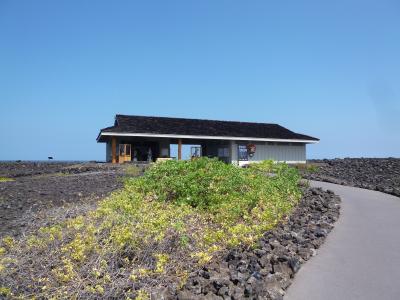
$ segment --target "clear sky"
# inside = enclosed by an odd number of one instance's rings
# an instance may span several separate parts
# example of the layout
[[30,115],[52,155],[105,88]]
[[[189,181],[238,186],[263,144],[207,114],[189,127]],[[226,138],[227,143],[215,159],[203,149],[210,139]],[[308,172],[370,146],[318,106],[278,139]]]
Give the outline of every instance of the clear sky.
[[294,131],[318,137],[321,144],[308,146],[308,158],[400,156],[400,0],[280,1],[221,1],[217,0],[147,1],[14,1],[1,0],[0,5],[0,160],[29,159],[46,159],[50,154],[56,159],[102,160],[105,156],[105,145],[95,143],[99,129],[112,125],[115,113],[278,123]]

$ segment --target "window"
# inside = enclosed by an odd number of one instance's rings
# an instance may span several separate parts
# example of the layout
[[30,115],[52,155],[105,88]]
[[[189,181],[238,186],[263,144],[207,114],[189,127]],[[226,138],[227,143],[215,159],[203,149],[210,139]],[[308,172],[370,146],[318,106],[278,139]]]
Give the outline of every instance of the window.
[[191,156],[192,158],[197,157],[201,157],[201,147],[199,146],[194,146],[190,148]]
[[119,155],[122,156],[128,155],[129,157],[131,154],[131,145],[129,144],[119,144]]
[[161,151],[161,156],[164,157],[168,157],[169,155],[169,149],[167,148],[162,148]]
[[218,148],[218,157],[229,157],[229,149],[226,147],[222,148]]
[[238,145],[238,160],[241,161],[248,161],[248,154],[246,145]]

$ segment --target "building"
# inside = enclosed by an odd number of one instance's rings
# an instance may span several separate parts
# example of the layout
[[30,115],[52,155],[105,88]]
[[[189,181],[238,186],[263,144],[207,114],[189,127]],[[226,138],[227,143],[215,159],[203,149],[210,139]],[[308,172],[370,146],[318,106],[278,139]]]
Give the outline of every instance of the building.
[[182,159],[182,144],[192,145],[191,150],[191,156],[198,156],[217,157],[225,162],[240,165],[270,159],[281,162],[294,163],[306,163],[306,144],[318,143],[319,139],[309,136],[293,132],[277,124],[209,120],[180,118],[158,117],[116,115],[114,126],[101,129],[96,142],[106,143],[106,161],[116,163],[135,161],[155,161],[159,159],[171,159],[170,144],[178,144],[178,159]]

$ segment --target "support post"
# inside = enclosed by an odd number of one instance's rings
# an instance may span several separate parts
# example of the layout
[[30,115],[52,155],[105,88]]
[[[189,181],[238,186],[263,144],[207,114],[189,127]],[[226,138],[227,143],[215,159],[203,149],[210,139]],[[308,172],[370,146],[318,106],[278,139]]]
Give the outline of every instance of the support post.
[[115,164],[116,162],[116,137],[112,137],[111,139],[111,143],[112,159],[112,163]]
[[181,160],[182,158],[182,140],[180,139],[178,139],[178,160]]

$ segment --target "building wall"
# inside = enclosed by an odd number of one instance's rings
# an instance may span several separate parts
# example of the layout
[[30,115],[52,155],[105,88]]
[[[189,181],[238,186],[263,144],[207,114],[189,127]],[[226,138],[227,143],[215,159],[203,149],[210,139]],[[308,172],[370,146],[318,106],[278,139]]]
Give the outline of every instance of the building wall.
[[[169,157],[170,155],[170,143],[169,139],[167,140],[163,139],[165,140],[159,139],[161,140],[154,140],[150,142],[158,144],[159,148],[154,149],[158,151],[153,152],[153,155],[159,154],[157,155],[160,157],[164,156]],[[116,155],[118,158],[119,154],[119,145],[122,144],[130,144],[131,146],[131,157],[132,161],[134,159],[133,154],[134,149],[137,149],[138,145],[141,146],[146,145],[146,141],[143,141],[139,143],[133,141],[127,140],[129,139],[123,140],[117,139],[116,142]],[[106,162],[111,162],[112,160],[112,156],[111,141],[106,143]],[[148,150],[148,146],[146,146],[147,148]]]
[[230,147],[231,159],[232,163],[237,164],[238,162],[238,145],[235,141],[231,141],[230,143]]
[[231,150],[229,141],[207,141],[209,142],[203,144],[205,147],[205,151],[201,154],[204,156],[213,157],[217,157],[221,160],[227,163],[230,163],[231,159]]
[[248,161],[238,161],[238,143],[234,141],[231,145],[231,160],[233,164],[244,165],[253,162],[259,162],[265,160],[273,160],[278,162],[297,163],[306,163],[306,145],[301,143],[272,143],[268,142],[264,143],[254,143],[256,146],[256,151],[253,157],[249,157]]
[[162,141],[158,142],[160,143],[160,157],[170,157],[170,142],[168,141]]
[[[256,145],[256,151],[253,157],[249,157],[249,161],[242,161],[238,162],[238,145],[241,144],[245,145],[251,142],[225,141],[214,142],[216,141],[209,141],[211,142],[205,143],[207,151],[203,155],[219,157],[221,153],[221,148],[228,148],[228,157],[220,157],[221,160],[237,165],[244,165],[253,162],[259,162],[265,160],[273,160],[278,162],[297,163],[306,163],[306,144],[298,143],[282,143],[260,142],[253,143]],[[106,144],[106,161],[111,162],[112,158],[111,141]],[[164,141],[160,141],[160,156],[162,150],[165,155],[169,149],[169,141],[162,140]],[[117,141],[117,151],[119,142]],[[225,156],[226,151],[223,151]]]
[[108,142],[106,144],[106,162],[111,162],[112,159],[111,144],[112,143]]

